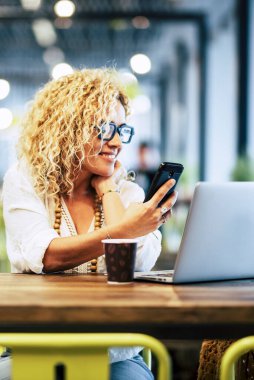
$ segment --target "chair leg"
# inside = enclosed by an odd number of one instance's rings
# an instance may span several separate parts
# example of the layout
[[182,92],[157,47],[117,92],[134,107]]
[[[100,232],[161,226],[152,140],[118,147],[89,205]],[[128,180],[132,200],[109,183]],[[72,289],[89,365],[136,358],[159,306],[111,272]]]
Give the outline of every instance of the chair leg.
[[152,364],[152,359],[151,350],[147,348],[144,348],[142,352],[142,355],[145,362],[150,370],[151,370]]

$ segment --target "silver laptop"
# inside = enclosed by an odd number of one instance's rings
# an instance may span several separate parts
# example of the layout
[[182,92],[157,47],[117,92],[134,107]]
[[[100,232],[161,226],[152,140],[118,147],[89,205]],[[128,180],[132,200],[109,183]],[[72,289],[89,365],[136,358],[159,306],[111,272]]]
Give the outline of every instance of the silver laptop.
[[135,272],[135,279],[171,283],[185,283],[235,279],[254,278],[254,182],[238,182],[214,183],[200,182],[196,186],[187,219],[181,243],[173,271],[141,272]]

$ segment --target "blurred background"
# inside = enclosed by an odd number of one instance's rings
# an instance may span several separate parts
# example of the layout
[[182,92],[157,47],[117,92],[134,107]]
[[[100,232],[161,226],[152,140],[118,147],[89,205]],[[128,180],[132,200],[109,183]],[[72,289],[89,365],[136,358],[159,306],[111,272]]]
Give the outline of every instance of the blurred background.
[[[202,180],[210,181],[253,180],[254,132],[254,107],[250,107],[254,94],[254,0],[67,0],[63,1],[35,0],[0,0],[0,189],[5,171],[16,161],[15,148],[22,118],[36,91],[49,80],[86,67],[114,66],[120,72],[132,103],[132,114],[128,123],[135,127],[136,133],[132,143],[121,153],[121,159],[128,170],[135,170],[138,182],[146,189],[160,161],[180,162],[186,167],[178,186],[179,198],[172,220],[163,229],[163,252],[157,264],[158,269],[172,265],[179,246],[190,202],[196,182]],[[10,271],[6,256],[4,226],[0,206],[0,272]]]
[[[28,0],[0,0],[0,194],[5,171],[16,161],[15,147],[19,133],[21,120],[36,91],[51,79],[87,67],[114,66],[120,73],[132,102],[132,114],[128,123],[135,127],[134,142],[123,150],[121,159],[128,170],[135,170],[138,182],[146,190],[160,161],[180,162],[186,167],[178,186],[179,196],[173,217],[163,229],[163,250],[156,267],[168,269],[174,262],[178,250],[194,188],[197,181],[207,181],[254,180],[253,160],[254,156],[254,108],[251,103],[254,96],[254,0],[74,0],[70,1]],[[174,360],[174,378],[180,380],[196,379],[200,342],[179,342],[171,341],[167,343]],[[10,268],[6,254],[4,226],[0,200],[0,272],[8,272]]]

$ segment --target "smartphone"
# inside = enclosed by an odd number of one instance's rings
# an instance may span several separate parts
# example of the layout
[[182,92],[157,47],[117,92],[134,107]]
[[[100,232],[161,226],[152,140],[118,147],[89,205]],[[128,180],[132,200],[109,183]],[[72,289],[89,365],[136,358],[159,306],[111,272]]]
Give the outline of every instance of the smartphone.
[[176,181],[175,185],[171,188],[158,205],[159,208],[166,200],[167,200],[174,190],[181,175],[184,169],[183,165],[178,163],[164,162],[162,162],[159,167],[153,179],[150,187],[146,195],[144,202],[145,202],[151,199],[152,197],[163,184],[167,181],[172,178]]

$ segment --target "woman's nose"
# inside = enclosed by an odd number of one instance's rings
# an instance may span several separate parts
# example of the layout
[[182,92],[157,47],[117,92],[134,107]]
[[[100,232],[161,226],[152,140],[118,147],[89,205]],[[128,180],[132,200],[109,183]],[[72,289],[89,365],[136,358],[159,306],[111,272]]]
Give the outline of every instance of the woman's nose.
[[113,146],[121,147],[122,146],[122,142],[120,138],[120,136],[118,132],[116,132],[113,138],[113,140],[112,138],[109,142],[108,140],[108,145]]

